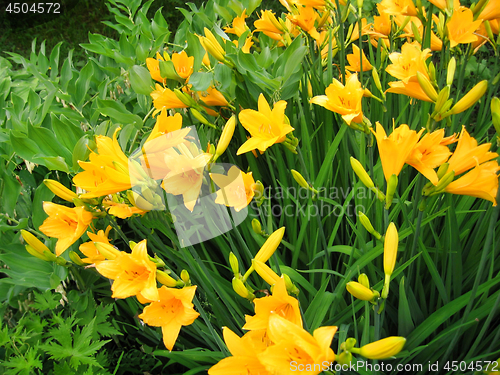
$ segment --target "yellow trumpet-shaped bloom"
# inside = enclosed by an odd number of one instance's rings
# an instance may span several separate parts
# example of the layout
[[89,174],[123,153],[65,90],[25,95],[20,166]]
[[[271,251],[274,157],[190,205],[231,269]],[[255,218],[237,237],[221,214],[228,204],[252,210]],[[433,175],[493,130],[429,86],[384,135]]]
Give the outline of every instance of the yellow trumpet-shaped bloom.
[[147,251],[147,242],[144,240],[135,245],[132,250],[132,253],[120,252],[115,259],[102,261],[96,264],[96,268],[99,273],[105,277],[114,280],[111,289],[113,291],[112,298],[125,298],[134,296],[140,293],[145,299],[152,301],[157,301],[159,297],[156,281],[156,264],[149,259]]
[[192,212],[198,198],[203,180],[203,172],[205,167],[213,156],[210,154],[204,153],[194,156],[190,153],[186,151],[179,154],[175,153],[172,155],[165,155],[165,163],[171,166],[171,169],[165,177],[161,185],[166,192],[175,195],[183,195],[184,205]]
[[237,212],[248,206],[254,196],[255,181],[254,180],[251,173],[243,173],[238,167],[234,166],[230,168],[227,176],[220,174],[211,174],[210,177],[221,189],[217,191],[217,195],[215,203],[225,205],[229,207],[234,207]]
[[191,286],[180,289],[170,288],[163,286],[158,289],[159,298],[151,302],[151,304],[144,308],[143,313],[137,316],[148,325],[162,328],[163,340],[166,348],[171,351],[176,341],[182,326],[191,325],[200,314],[194,310],[192,301],[196,290],[196,286]]
[[183,52],[171,54],[171,60],[178,75],[183,78],[187,81],[193,72],[194,58],[193,56],[188,56],[186,52],[182,51]]
[[261,12],[261,18],[255,21],[254,25],[256,29],[255,32],[262,32],[266,35],[274,40],[280,41],[282,38],[282,34],[284,34],[284,30],[282,26],[276,18],[273,12],[268,10],[266,10]]
[[372,66],[366,57],[363,51],[361,51],[362,57],[361,61],[360,58],[360,51],[359,47],[354,44],[352,44],[352,48],[353,52],[352,54],[348,54],[346,57],[350,65],[346,66],[346,69],[357,72],[361,71],[361,64],[362,66],[363,71],[368,71],[372,69],[373,67]]
[[263,352],[268,346],[272,344],[267,336],[267,330],[265,329],[254,331],[249,331],[241,338],[228,328],[224,326],[223,331],[224,340],[232,356],[223,359],[208,370],[208,375],[271,375],[257,357],[257,355]]
[[203,92],[199,92],[199,96],[200,100],[204,102],[206,105],[211,106],[226,106],[229,104],[228,102],[221,92],[220,92],[212,86],[207,89],[207,90]]
[[429,74],[428,76],[426,61],[431,55],[430,49],[424,49],[422,52],[420,45],[417,41],[412,43],[405,43],[401,49],[401,53],[397,52],[394,52],[389,55],[389,58],[393,64],[387,66],[386,70],[389,74],[405,83],[412,81],[416,81],[417,72],[423,73],[425,77],[429,79]]
[[482,21],[479,19],[475,21],[472,11],[465,7],[461,7],[454,10],[453,15],[447,23],[448,38],[450,41],[450,46],[454,47],[459,44],[466,44],[475,42],[479,39],[474,33],[479,27]]
[[[160,61],[165,61],[165,60],[157,51],[156,58],[157,59],[151,58],[147,58],[146,60],[146,64],[152,78],[157,81],[161,83],[166,83],[166,78],[162,78],[160,72]],[[169,60],[169,56],[165,53],[165,57]]]
[[122,151],[117,139],[118,128],[114,134],[112,139],[105,136],[96,136],[97,151],[90,154],[88,162],[79,161],[79,165],[85,170],[77,174],[73,179],[73,183],[88,192],[83,194],[79,198],[93,198],[115,193],[129,189],[131,188],[130,176],[128,168],[128,159]]
[[257,149],[263,153],[269,147],[276,143],[280,143],[286,140],[286,135],[294,130],[289,124],[289,122],[285,115],[286,102],[282,100],[275,103],[272,111],[263,94],[260,94],[258,101],[258,111],[247,109],[240,112],[239,119],[244,128],[253,136],[248,140],[238,149],[237,154],[238,155]]
[[488,2],[481,12],[478,17],[478,19],[487,20],[492,20],[499,19],[500,17],[500,0],[489,0]]
[[333,81],[325,90],[325,95],[316,96],[311,99],[310,103],[319,105],[333,112],[340,114],[346,123],[349,125],[353,122],[357,123],[361,123],[363,119],[362,106],[361,102],[364,92],[358,79],[356,74],[352,74],[347,78],[345,87],[342,83],[335,79]]
[[464,125],[463,127],[456,148],[454,152],[448,161],[449,166],[448,171],[454,171],[456,176],[461,174],[476,166],[499,156],[496,152],[490,152],[491,144],[489,143],[483,144],[478,146],[476,140],[468,134]]
[[366,345],[360,348],[359,353],[366,358],[371,359],[385,359],[393,356],[399,353],[403,348],[407,340],[403,337],[394,337],[388,337]]
[[445,163],[452,153],[450,152],[449,148],[443,145],[444,137],[444,129],[440,129],[431,133],[425,134],[422,138],[416,145],[406,160],[406,163],[414,167],[435,185],[438,183],[438,177],[436,172],[434,169]]
[[83,206],[79,207],[71,208],[49,202],[43,202],[43,206],[44,210],[49,216],[39,228],[41,232],[50,237],[58,238],[55,250],[57,256],[60,256],[65,250],[79,239],[85,232],[93,219],[92,213],[88,212]]
[[108,236],[110,231],[112,227],[108,225],[106,231],[100,230],[96,234],[89,232],[86,233],[90,239],[90,241],[80,245],[79,250],[87,257],[81,259],[83,263],[92,264],[106,260],[106,257],[102,254],[98,250],[94,243],[95,242],[110,244]]
[[146,141],[147,142],[152,140],[165,134],[173,132],[182,129],[182,115],[179,113],[177,113],[173,116],[169,116],[166,109],[164,107],[156,118],[156,123]]
[[272,314],[277,314],[296,325],[302,327],[302,320],[299,307],[299,303],[296,298],[289,296],[286,288],[285,279],[282,277],[275,283],[272,294],[273,295],[254,299],[255,309],[255,315],[253,316],[245,315],[246,324],[243,327],[243,329],[250,330],[257,330],[266,329],[269,323],[269,319]]
[[418,133],[415,131],[409,129],[408,125],[404,124],[401,125],[397,128],[388,136],[381,124],[377,122],[376,125],[376,131],[372,131],[376,138],[385,178],[387,182],[393,174],[398,176],[402,169],[406,161],[416,145],[424,129],[423,129]]
[[321,327],[315,330],[312,335],[299,326],[289,321],[278,314],[272,314],[269,318],[269,325],[267,331],[269,338],[275,345],[270,346],[256,357],[264,364],[267,370],[274,374],[292,374],[299,369],[304,369],[299,373],[317,375],[324,370],[317,364],[332,363],[335,359],[335,354],[330,346],[338,327],[333,326]]
[[246,10],[245,8],[240,16],[234,18],[232,24],[232,28],[228,27],[224,28],[225,32],[237,35],[239,38],[247,29],[248,31],[248,26],[246,25],[245,20],[248,16],[246,14]]
[[150,95],[152,98],[154,107],[160,110],[164,108],[167,109],[181,108],[185,108],[190,107],[181,101],[172,90],[163,87],[156,83],[156,89]]
[[138,214],[143,215],[148,211],[123,203],[118,203],[113,201],[109,199],[105,199],[103,202],[103,206],[111,216],[112,215],[122,219],[125,219],[134,215],[134,214]]
[[484,199],[492,202],[495,207],[497,204],[496,199],[499,183],[499,177],[497,173],[500,169],[497,161],[490,161],[482,164],[478,165],[472,170],[446,186],[445,191],[452,194],[471,196]]
[[296,8],[299,11],[295,14],[289,14],[287,17],[292,23],[300,27],[304,31],[308,33],[311,37],[317,40],[320,38],[320,35],[316,29],[315,25],[315,21],[320,17],[316,12],[313,7],[309,6],[300,6]]
[[383,0],[380,4],[381,8],[383,8],[386,13],[390,15],[416,16],[417,16],[417,10],[415,5],[412,0]]

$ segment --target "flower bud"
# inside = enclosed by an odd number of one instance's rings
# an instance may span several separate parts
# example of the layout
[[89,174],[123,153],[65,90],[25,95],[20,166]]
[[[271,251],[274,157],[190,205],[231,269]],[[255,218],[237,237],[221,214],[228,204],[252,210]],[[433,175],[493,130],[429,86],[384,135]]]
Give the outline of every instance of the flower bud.
[[300,291],[293,283],[289,276],[286,274],[282,274],[282,278],[283,277],[285,281],[285,285],[288,292],[290,294],[298,295]]
[[393,336],[368,344],[364,346],[359,349],[359,354],[366,358],[371,359],[385,359],[393,356],[399,353],[403,348],[407,340],[403,337],[397,337]]
[[292,175],[295,180],[300,186],[305,188],[310,189],[310,187],[309,185],[302,175],[297,171],[293,169],[291,169],[291,171]]
[[340,353],[335,359],[336,362],[342,366],[343,365],[350,365],[350,364],[352,360],[352,353],[348,351],[343,351],[345,352]]
[[366,287],[360,283],[353,281],[350,282],[346,284],[346,288],[349,293],[356,298],[360,300],[367,301],[371,301],[375,298],[376,294],[370,289]]
[[398,181],[397,175],[393,174],[389,179],[387,183],[386,201],[386,205],[385,207],[387,210],[391,206],[393,198],[394,195],[397,187]]
[[279,245],[284,235],[285,227],[281,227],[281,228],[277,230],[270,235],[256,255],[254,259],[261,262],[265,263],[273,254]]
[[498,135],[500,135],[500,100],[498,97],[494,97],[491,101],[491,107],[492,121],[495,129]]
[[374,236],[379,240],[382,238],[381,234],[376,231],[373,227],[369,219],[364,213],[360,212],[358,212],[358,216],[359,220],[364,227],[368,232]]
[[456,68],[456,60],[453,56],[448,63],[447,74],[447,78],[446,83],[447,81],[447,86],[451,86],[453,82],[455,72]]
[[177,98],[184,104],[190,107],[195,106],[196,106],[196,103],[190,96],[185,93],[184,93],[178,89],[175,89],[173,90]]
[[51,261],[45,256],[44,252],[40,252],[35,249],[31,246],[29,245],[25,245],[25,247],[28,253],[37,258],[46,261]]
[[378,73],[376,69],[372,69],[372,77],[376,86],[379,91],[383,96],[385,99],[385,94],[383,89],[382,88],[380,80]]
[[259,220],[255,218],[254,218],[251,223],[252,224],[252,228],[255,233],[259,235],[261,235],[263,234],[261,224]]
[[82,261],[82,260],[76,252],[72,251],[69,252],[69,257],[72,262],[79,266],[86,266],[87,264]]
[[452,182],[453,182],[455,175],[454,170],[447,172],[439,181],[435,188],[435,191],[430,194],[433,195],[437,194],[441,192]]
[[216,151],[215,158],[217,158],[224,153],[228,146],[233,136],[235,130],[236,122],[236,116],[232,115],[225,125],[218,143],[217,146]]
[[463,97],[451,108],[451,113],[456,114],[460,113],[466,110],[476,103],[485,93],[487,89],[488,85],[488,80],[483,80],[477,84]]
[[368,277],[365,273],[363,273],[358,276],[358,282],[364,286],[364,287],[369,288],[370,288],[370,285]]
[[72,203],[74,198],[78,198],[78,195],[74,192],[63,185],[57,181],[49,179],[45,179],[43,182],[54,194],[63,199],[67,201]]
[[210,125],[209,121],[197,110],[194,108],[190,108],[190,111],[193,116],[203,124],[208,125]]
[[385,235],[384,246],[384,269],[385,279],[384,286],[382,292],[382,298],[386,299],[388,295],[389,289],[390,278],[394,270],[396,262],[398,248],[398,244],[399,240],[398,232],[395,225],[391,221]]
[[171,288],[176,287],[177,283],[177,281],[165,272],[160,270],[156,270],[156,277],[157,281],[166,286]]
[[230,266],[234,275],[240,274],[239,273],[239,264],[238,260],[232,251],[229,255],[229,260]]
[[191,284],[190,278],[189,274],[187,270],[183,269],[181,272],[180,276],[181,280],[185,283],[186,286],[190,286]]
[[441,179],[447,172],[449,165],[448,163],[443,163],[438,169],[437,173],[438,179]]
[[359,161],[353,157],[350,157],[350,160],[351,166],[354,171],[358,177],[365,186],[369,188],[374,188],[374,183],[373,181],[368,174]]
[[273,285],[279,280],[279,276],[269,267],[264,263],[260,261],[253,259],[252,261],[252,265],[254,269],[264,281],[266,281],[268,284]]
[[21,230],[21,234],[24,240],[28,245],[32,247],[32,249],[42,255],[44,251],[46,251],[51,252],[48,247],[39,240],[32,234],[29,232],[25,230]]
[[99,253],[103,255],[106,259],[113,260],[120,254],[120,251],[113,246],[112,245],[101,242],[94,242],[94,244]]
[[256,296],[248,290],[241,279],[234,277],[232,280],[232,285],[235,292],[242,297],[246,299],[253,300]]
[[419,83],[420,86],[426,95],[434,102],[436,102],[438,98],[438,94],[427,77],[423,74],[419,72],[417,72],[417,79]]

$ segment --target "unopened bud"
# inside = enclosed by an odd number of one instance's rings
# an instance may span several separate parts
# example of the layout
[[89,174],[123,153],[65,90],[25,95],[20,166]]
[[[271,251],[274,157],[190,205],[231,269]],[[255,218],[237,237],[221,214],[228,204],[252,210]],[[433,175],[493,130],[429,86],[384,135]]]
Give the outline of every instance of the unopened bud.
[[299,290],[293,283],[289,276],[287,274],[283,274],[282,277],[283,277],[285,281],[285,285],[288,292],[290,294],[298,295],[300,291]]
[[253,300],[255,297],[255,295],[249,291],[241,279],[234,277],[232,280],[232,285],[235,292],[242,297],[246,299]]
[[254,218],[251,223],[252,224],[252,228],[255,233],[259,235],[262,235],[262,229],[260,221],[258,219]]
[[370,288],[370,285],[368,277],[365,273],[363,273],[358,276],[358,282],[364,286],[364,287],[369,288]]
[[359,283],[354,281],[352,281],[346,284],[346,288],[349,293],[356,298],[360,300],[367,301],[372,301],[375,297],[376,296],[374,292],[370,289]]
[[181,272],[180,276],[181,280],[185,283],[186,286],[190,286],[191,284],[190,278],[189,274],[187,270],[183,269]]
[[[389,338],[382,339],[364,346],[359,349],[359,354],[366,358],[371,359],[384,359],[389,358],[399,353],[403,348],[407,340],[403,337],[387,337]],[[358,351],[352,351],[355,353]]]
[[477,84],[463,97],[452,107],[451,112],[453,114],[457,114],[462,112],[466,110],[476,103],[486,92],[488,85],[488,80],[483,80]]
[[174,89],[174,92],[177,98],[184,104],[190,107],[195,106],[196,106],[196,102],[188,95],[184,93],[178,89]]
[[190,111],[193,116],[203,124],[208,125],[210,125],[209,121],[197,110],[193,108],[190,108]]
[[374,187],[374,183],[373,181],[368,174],[359,161],[353,157],[350,157],[350,160],[351,166],[354,171],[363,184],[370,189]]
[[394,173],[389,179],[387,182],[386,203],[385,209],[386,208],[387,210],[391,206],[392,202],[397,186],[398,182],[398,178]]
[[446,81],[448,86],[451,86],[453,82],[456,68],[456,60],[453,56],[448,63],[447,72],[447,79]]
[[436,102],[438,98],[438,94],[427,77],[423,74],[419,72],[417,72],[417,79],[419,83],[420,86],[426,95],[434,102]]
[[79,266],[86,266],[87,264],[82,261],[82,260],[76,252],[72,251],[69,252],[69,257],[72,262]]
[[216,158],[217,158],[224,153],[228,146],[233,136],[235,130],[236,122],[236,116],[232,115],[225,125],[218,143],[217,145],[216,152]]
[[239,272],[239,263],[237,258],[232,251],[231,253],[230,251],[229,257],[229,261],[231,269],[234,275],[237,275]]
[[73,198],[78,198],[78,195],[74,192],[63,185],[57,181],[49,179],[45,179],[43,182],[54,194],[63,199],[69,202],[73,202]]
[[160,270],[157,270],[156,273],[156,277],[157,281],[166,286],[172,288],[177,286],[177,281],[165,272]]
[[374,229],[369,219],[364,213],[360,212],[358,212],[358,216],[359,220],[364,227],[368,232],[374,236],[379,240],[382,238],[381,234]]

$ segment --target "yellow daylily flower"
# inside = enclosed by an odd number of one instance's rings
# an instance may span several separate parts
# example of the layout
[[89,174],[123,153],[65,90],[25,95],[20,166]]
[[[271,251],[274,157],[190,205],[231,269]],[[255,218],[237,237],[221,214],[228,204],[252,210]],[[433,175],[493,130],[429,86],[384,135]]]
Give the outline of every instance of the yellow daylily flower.
[[111,226],[106,227],[106,231],[100,230],[96,234],[89,232],[86,233],[91,240],[80,245],[79,250],[87,257],[81,259],[83,263],[92,264],[106,260],[106,257],[102,254],[98,250],[94,243],[97,242],[106,244],[111,245],[108,237],[109,233],[112,228]]
[[277,374],[292,374],[296,365],[295,370],[302,368],[304,373],[316,375],[324,370],[317,364],[330,363],[335,360],[335,354],[330,347],[334,336],[338,328],[334,326],[321,327],[315,330],[312,335],[299,326],[287,320],[278,314],[272,314],[269,318],[269,325],[267,331],[270,339],[275,345],[270,346],[264,351],[256,356],[264,364],[267,370]]
[[152,98],[154,107],[160,110],[164,108],[167,109],[181,108],[185,108],[190,107],[181,101],[172,90],[163,87],[156,83],[156,89],[150,95]]
[[138,317],[150,326],[161,327],[165,346],[171,352],[176,341],[182,326],[191,325],[200,314],[194,310],[192,301],[196,290],[196,286],[191,286],[180,289],[170,288],[163,286],[157,291],[159,297],[151,302],[151,304],[145,307],[142,313]]
[[234,18],[232,24],[233,27],[225,27],[224,30],[227,33],[235,34],[239,37],[246,31],[248,30],[248,26],[246,25],[245,20],[248,16],[246,14],[246,10],[245,8],[240,16]]
[[384,0],[380,3],[380,7],[383,8],[386,13],[390,15],[416,16],[417,16],[417,10],[415,5],[412,0]]
[[461,7],[454,10],[453,14],[447,23],[448,38],[450,41],[450,47],[454,47],[459,44],[466,44],[475,42],[479,39],[474,33],[479,27],[482,21],[479,19],[475,21],[472,11],[465,7]]
[[282,38],[282,34],[284,34],[284,30],[282,26],[276,18],[273,12],[269,10],[261,11],[261,18],[255,21],[254,25],[256,29],[255,32],[262,32],[269,37],[274,40],[280,41]]
[[183,52],[171,54],[171,60],[178,75],[182,78],[186,79],[187,82],[193,72],[194,58],[193,56],[188,56],[186,52],[182,51]]
[[271,296],[268,296],[254,299],[255,309],[255,315],[253,316],[245,315],[246,324],[241,328],[248,330],[258,330],[265,329],[268,327],[270,316],[273,314],[278,314],[295,325],[302,327],[302,320],[299,307],[299,303],[296,298],[289,296],[286,287],[285,280],[282,276],[275,284]]
[[348,54],[346,57],[350,65],[346,66],[345,68],[349,70],[359,72],[361,69],[361,64],[362,61],[362,67],[363,71],[368,71],[372,69],[373,67],[372,66],[366,57],[366,55],[361,51],[362,55],[362,59],[361,62],[360,61],[360,51],[359,47],[354,44],[352,44],[352,48],[353,52],[352,54]]
[[393,174],[398,176],[402,169],[406,161],[416,145],[424,129],[423,129],[418,133],[415,131],[409,129],[408,125],[404,124],[393,130],[392,134],[387,137],[385,130],[378,121],[376,124],[376,131],[372,130],[376,138],[381,161],[385,178],[387,182]]
[[448,161],[449,166],[447,171],[454,171],[456,176],[461,174],[476,166],[499,156],[496,152],[490,152],[491,144],[489,143],[483,144],[479,146],[477,145],[477,141],[469,135],[464,126],[463,125],[456,149]]
[[71,208],[49,202],[43,202],[43,206],[44,210],[49,216],[39,228],[41,232],[50,237],[58,238],[55,250],[57,256],[60,256],[65,250],[79,239],[85,232],[93,219],[92,213],[88,212],[83,206]]
[[434,169],[445,163],[452,153],[443,143],[445,130],[443,128],[430,133],[425,134],[419,142],[415,146],[405,162],[415,168],[435,185],[438,183],[438,177],[436,172]]
[[259,360],[257,355],[263,352],[268,346],[272,344],[268,338],[266,329],[250,331],[240,338],[232,331],[228,328],[224,326],[223,331],[224,340],[232,356],[223,359],[213,366],[208,371],[208,375],[271,375]]
[[313,7],[309,6],[301,6],[297,7],[297,11],[298,10],[297,14],[288,14],[287,17],[292,23],[300,27],[304,31],[308,33],[314,39],[318,40],[320,36],[315,26],[315,21],[320,17],[316,12]]
[[213,156],[211,154],[201,153],[195,157],[186,149],[183,152],[172,155],[165,155],[165,164],[171,166],[170,170],[164,178],[161,186],[166,192],[175,195],[183,195],[184,205],[192,212],[198,198],[203,180],[203,170]]
[[497,173],[500,169],[497,161],[489,161],[477,166],[469,172],[447,185],[444,191],[453,194],[471,196],[487,200],[492,202],[495,207],[497,204],[496,199],[499,183],[499,178]]
[[85,170],[77,174],[73,179],[73,184],[88,192],[80,195],[80,198],[94,198],[130,189],[131,185],[128,164],[128,159],[121,149],[117,139],[117,134],[119,129],[117,129],[114,134],[112,139],[105,136],[96,136],[97,151],[90,154],[88,162],[79,161],[79,165]]
[[335,79],[333,81],[325,90],[325,95],[314,96],[310,101],[311,103],[319,105],[333,112],[340,114],[346,123],[349,125],[353,122],[360,124],[363,119],[362,107],[361,102],[364,92],[358,79],[356,74],[352,74],[347,78],[345,87],[342,83]]
[[222,189],[217,191],[215,203],[225,205],[228,207],[234,207],[237,213],[247,206],[253,198],[254,194],[255,182],[252,176],[252,172],[248,173],[243,173],[238,167],[234,166],[229,170],[227,175],[217,174],[210,174],[211,179]]
[[[166,78],[162,78],[160,72],[160,67],[159,65],[160,61],[165,61],[165,60],[157,51],[156,58],[157,59],[151,58],[147,58],[146,60],[146,64],[152,78],[157,81],[161,83],[166,83]],[[165,52],[165,56],[167,57],[166,61],[169,61],[169,57]]]
[[126,298],[140,294],[145,298],[152,301],[157,301],[159,298],[156,281],[156,264],[149,259],[147,251],[147,240],[142,240],[133,247],[132,253],[120,252],[115,259],[102,261],[96,264],[96,268],[99,273],[105,277],[114,280],[111,289],[113,291],[112,298]]
[[113,201],[109,199],[105,199],[102,204],[109,214],[117,217],[123,219],[133,216],[135,214],[144,215],[147,211],[141,209],[124,203],[118,203]]
[[477,18],[479,19],[486,20],[491,20],[500,19],[500,0],[489,0]]
[[257,149],[263,153],[269,147],[276,143],[280,143],[286,140],[286,135],[294,130],[289,124],[289,122],[285,115],[286,101],[281,100],[274,104],[272,111],[263,94],[260,94],[258,101],[258,111],[247,109],[241,111],[239,115],[239,119],[244,128],[253,136],[238,149],[237,154],[238,155]]
[[218,91],[215,87],[211,86],[207,90],[203,92],[199,92],[199,97],[202,102],[209,106],[228,106],[228,102],[221,92]]

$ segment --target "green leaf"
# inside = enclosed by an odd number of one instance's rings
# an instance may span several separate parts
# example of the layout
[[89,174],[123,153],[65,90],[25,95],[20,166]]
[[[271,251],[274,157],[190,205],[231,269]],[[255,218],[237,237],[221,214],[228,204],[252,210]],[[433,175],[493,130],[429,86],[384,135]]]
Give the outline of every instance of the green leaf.
[[75,104],[80,110],[88,93],[90,85],[90,81],[94,73],[93,62],[89,61],[80,72],[80,75],[75,84]]
[[410,307],[408,301],[405,290],[404,282],[405,280],[403,276],[400,281],[399,290],[399,297],[398,320],[398,335],[403,337],[407,337],[411,332],[414,328],[414,324],[412,319]]
[[125,105],[119,102],[112,100],[102,100],[98,99],[97,102],[98,109],[103,115],[108,116],[116,123],[120,124],[124,126],[130,124],[134,125],[139,130],[143,125],[142,119],[137,115],[133,114],[126,109]]
[[66,117],[62,114],[60,119],[51,112],[51,125],[57,139],[69,150],[73,150],[75,146],[78,141],[84,134],[83,130],[81,129],[79,125],[76,125]]
[[159,61],[160,73],[161,77],[163,78],[176,80],[180,82],[184,82],[186,80],[185,79],[179,76],[172,61]]
[[196,72],[190,76],[189,80],[189,84],[193,84],[193,90],[198,91],[203,91],[207,90],[210,86],[214,77],[212,73],[208,73]]
[[134,65],[129,70],[129,75],[130,81],[132,88],[137,94],[148,95],[154,90],[154,86],[153,81],[149,72],[146,68],[142,66]]
[[43,201],[51,201],[55,195],[43,182],[37,188],[34,195],[33,202],[32,211],[33,209],[32,223],[34,228],[38,228],[48,216],[43,209]]

